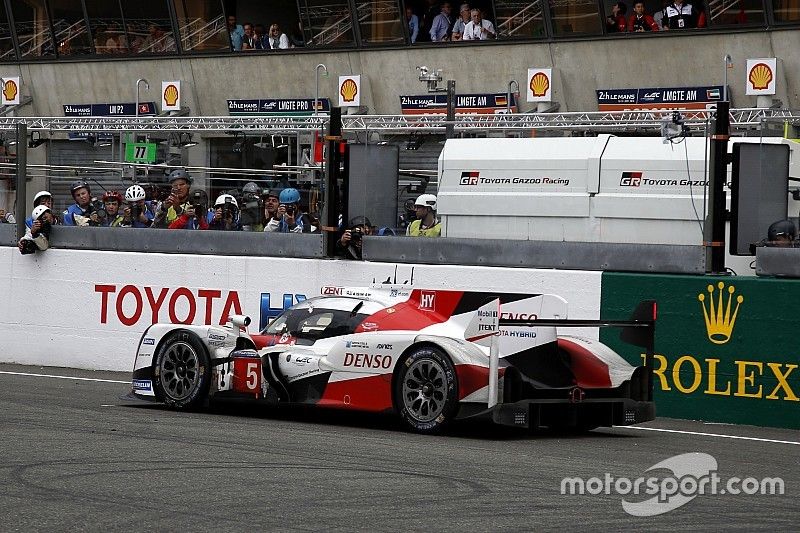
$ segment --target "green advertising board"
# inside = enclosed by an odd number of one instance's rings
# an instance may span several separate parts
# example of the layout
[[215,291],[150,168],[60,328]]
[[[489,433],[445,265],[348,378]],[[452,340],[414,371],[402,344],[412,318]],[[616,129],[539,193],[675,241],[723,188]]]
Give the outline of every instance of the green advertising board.
[[156,161],[157,149],[157,143],[125,143],[125,162],[134,163],[153,163]]
[[[800,429],[800,349],[798,345],[798,314],[800,310],[800,280],[785,280],[770,278],[717,277],[604,273],[602,278],[601,319],[626,318],[640,300],[655,299],[658,305],[654,366],[654,393],[658,416]],[[631,363],[642,364],[643,356],[638,349],[621,342],[618,333],[608,330],[601,332],[601,339],[614,348]]]

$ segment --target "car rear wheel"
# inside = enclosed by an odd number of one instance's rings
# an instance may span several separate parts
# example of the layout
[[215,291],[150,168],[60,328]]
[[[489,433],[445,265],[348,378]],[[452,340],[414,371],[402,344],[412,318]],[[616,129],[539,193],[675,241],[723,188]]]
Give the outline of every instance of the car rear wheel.
[[197,336],[191,332],[179,330],[174,332],[167,336],[160,346],[156,356],[154,387],[158,396],[167,406],[180,410],[196,408],[201,405],[206,399],[209,388],[211,372],[207,350]]
[[401,364],[395,382],[395,405],[404,423],[414,431],[422,433],[434,433],[439,431],[450,422],[455,415],[458,408],[458,389],[455,369],[449,357],[436,348],[426,346],[414,349]]

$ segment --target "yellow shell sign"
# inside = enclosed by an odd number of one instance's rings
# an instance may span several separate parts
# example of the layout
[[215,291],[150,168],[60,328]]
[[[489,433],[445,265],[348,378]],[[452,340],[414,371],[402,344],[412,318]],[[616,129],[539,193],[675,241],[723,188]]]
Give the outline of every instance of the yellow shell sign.
[[544,102],[552,100],[552,70],[548,68],[530,68],[528,72],[526,92],[528,102]]
[[164,92],[164,101],[168,104],[166,105],[172,106],[176,105],[179,95],[177,87],[173,84],[169,84],[166,88]]
[[19,84],[19,78],[4,78],[2,85],[2,105],[16,105],[20,103]]
[[181,88],[180,81],[162,81],[161,90],[161,111],[180,111],[181,107]]
[[748,79],[754,90],[766,90],[773,79],[773,72],[769,65],[759,62],[750,69]]
[[360,106],[361,90],[361,84],[360,75],[347,75],[339,77],[339,105],[342,107],[356,107]]
[[539,97],[544,96],[547,92],[550,86],[549,78],[545,74],[540,72],[534,75],[531,79],[530,84],[530,88],[534,96]]

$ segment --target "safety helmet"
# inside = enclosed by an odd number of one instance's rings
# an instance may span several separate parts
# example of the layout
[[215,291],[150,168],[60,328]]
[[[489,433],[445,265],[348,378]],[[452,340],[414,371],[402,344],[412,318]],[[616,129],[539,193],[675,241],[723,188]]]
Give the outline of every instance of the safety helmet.
[[261,195],[264,198],[274,197],[278,199],[280,198],[281,189],[264,189]]
[[146,198],[146,193],[143,187],[137,184],[131,186],[126,190],[125,195],[125,200],[129,202],[133,202],[143,200]]
[[193,178],[183,169],[177,169],[172,171],[169,175],[168,181],[171,183],[178,179],[183,179],[187,181],[191,185],[193,182]]
[[90,192],[90,188],[87,182],[83,180],[78,180],[71,183],[70,188],[70,192],[74,197],[74,193],[78,190],[82,188],[84,188],[89,192]]
[[791,240],[795,240],[797,232],[793,221],[787,219],[778,221],[771,224],[768,229],[768,240],[773,241],[777,240],[777,238],[783,236],[783,237],[788,236]]
[[242,191],[243,193],[250,194],[259,195],[261,191],[260,187],[256,183],[252,182],[248,182],[243,186]]
[[372,225],[370,221],[367,217],[363,216],[357,216],[350,219],[349,223],[349,227],[362,226],[367,226],[371,227]]
[[299,203],[300,199],[300,194],[298,190],[294,188],[286,188],[281,191],[279,197],[280,203],[286,204],[290,204]]
[[34,208],[31,216],[34,221],[38,220],[44,213],[50,211],[50,210],[51,209],[44,205],[39,205]]
[[42,202],[46,198],[52,198],[52,194],[47,191],[40,191],[38,192],[37,192],[33,199],[33,206],[35,207],[39,205],[40,203],[40,199]]
[[123,202],[123,196],[119,192],[115,191],[106,191],[102,197],[102,202],[116,201],[120,206]]
[[238,204],[234,196],[227,194],[223,194],[218,196],[214,204],[214,207],[218,207],[223,206],[227,203],[232,204],[238,210]]
[[436,211],[437,205],[437,199],[436,195],[430,194],[423,194],[416,198],[414,203],[415,207],[420,206],[430,207],[434,211]]

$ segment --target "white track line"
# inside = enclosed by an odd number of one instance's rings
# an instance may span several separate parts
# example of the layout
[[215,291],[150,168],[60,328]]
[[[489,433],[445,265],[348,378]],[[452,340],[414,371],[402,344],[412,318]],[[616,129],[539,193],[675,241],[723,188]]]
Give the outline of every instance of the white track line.
[[800,445],[800,442],[751,437],[698,432],[679,430],[645,427],[625,426],[627,427],[617,427],[614,429],[622,429],[648,431],[662,432],[683,434],[713,437],[724,438],[738,440],[744,440],[771,443],[795,445]]
[[130,381],[125,381],[91,378],[68,376],[41,374],[17,372],[4,371],[0,371],[0,374],[12,375],[27,376],[51,378],[58,379],[77,380],[82,381],[103,382],[107,383],[130,384]]

